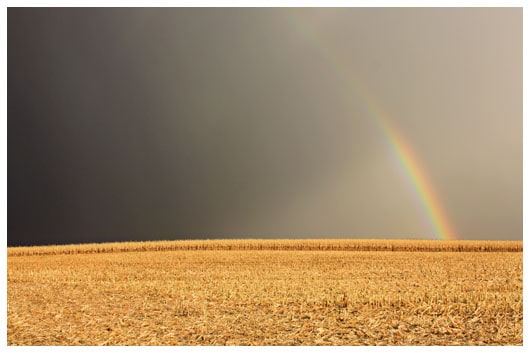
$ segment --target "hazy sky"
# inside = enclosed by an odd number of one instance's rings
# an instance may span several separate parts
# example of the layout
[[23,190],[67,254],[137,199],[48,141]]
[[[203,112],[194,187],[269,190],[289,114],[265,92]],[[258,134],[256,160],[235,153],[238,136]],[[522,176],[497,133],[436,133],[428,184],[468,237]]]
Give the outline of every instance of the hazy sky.
[[8,245],[92,242],[127,240],[250,237],[299,237],[437,238],[424,206],[375,122],[383,112],[415,153],[458,239],[522,239],[522,8],[359,8],[311,9],[237,8],[112,9],[8,8]]

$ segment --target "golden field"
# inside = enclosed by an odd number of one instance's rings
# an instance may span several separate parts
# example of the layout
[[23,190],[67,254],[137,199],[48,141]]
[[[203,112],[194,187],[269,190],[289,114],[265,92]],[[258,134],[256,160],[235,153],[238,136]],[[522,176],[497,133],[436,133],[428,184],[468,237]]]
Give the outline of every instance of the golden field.
[[9,345],[522,345],[522,242],[385,240],[212,240],[93,244],[60,246],[8,248],[8,293],[7,340]]

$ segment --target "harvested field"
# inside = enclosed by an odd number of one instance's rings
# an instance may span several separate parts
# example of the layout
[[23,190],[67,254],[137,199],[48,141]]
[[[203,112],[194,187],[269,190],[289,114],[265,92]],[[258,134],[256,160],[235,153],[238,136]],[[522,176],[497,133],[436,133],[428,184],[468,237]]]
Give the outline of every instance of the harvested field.
[[[522,345],[522,242],[453,242],[431,241],[438,245],[425,250],[428,241],[372,241],[374,251],[354,251],[370,241],[317,240],[253,241],[221,241],[125,243],[23,248],[8,248],[8,296],[7,337],[9,345]],[[202,250],[192,248],[189,244],[206,244]]]

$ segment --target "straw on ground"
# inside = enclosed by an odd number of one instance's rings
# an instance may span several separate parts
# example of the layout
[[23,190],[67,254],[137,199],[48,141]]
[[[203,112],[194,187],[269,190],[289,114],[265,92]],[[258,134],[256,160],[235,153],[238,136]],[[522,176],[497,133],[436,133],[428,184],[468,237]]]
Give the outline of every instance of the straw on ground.
[[207,241],[98,244],[57,247],[8,248],[8,345],[377,345],[522,344],[522,242],[371,241],[367,241],[337,240],[314,240],[240,241]]

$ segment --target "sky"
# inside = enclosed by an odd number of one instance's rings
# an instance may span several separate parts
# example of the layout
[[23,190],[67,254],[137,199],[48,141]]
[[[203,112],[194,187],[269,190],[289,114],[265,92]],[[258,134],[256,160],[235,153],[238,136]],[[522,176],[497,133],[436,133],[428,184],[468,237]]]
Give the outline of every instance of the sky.
[[260,238],[338,238],[523,239],[522,72],[522,8],[8,8],[7,15],[7,132],[8,246],[169,239]]

